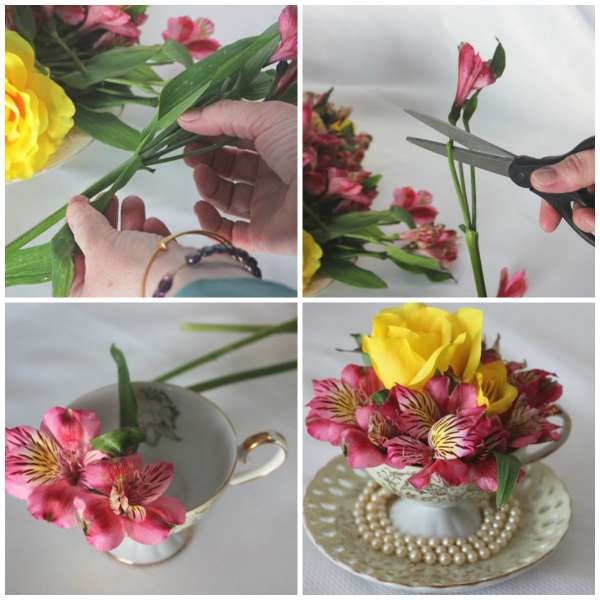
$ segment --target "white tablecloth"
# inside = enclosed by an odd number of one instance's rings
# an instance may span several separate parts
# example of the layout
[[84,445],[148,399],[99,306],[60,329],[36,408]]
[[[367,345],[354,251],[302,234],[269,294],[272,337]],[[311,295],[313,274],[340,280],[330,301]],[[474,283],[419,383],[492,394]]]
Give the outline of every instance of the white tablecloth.
[[[29,517],[25,502],[6,496],[6,594],[266,594],[294,594],[296,590],[297,546],[297,415],[296,372],[287,373],[224,387],[205,393],[230,416],[240,440],[256,432],[271,429],[279,431],[288,439],[289,453],[287,463],[267,477],[227,490],[197,528],[190,546],[171,561],[144,569],[124,566],[87,546],[80,529],[62,530]],[[201,305],[111,304],[45,304],[8,304],[6,322],[6,426],[28,424],[37,427],[45,411],[55,405],[64,406],[86,392],[116,381],[116,369],[108,351],[111,342],[117,343],[126,355],[133,379],[148,380],[199,355],[239,338],[239,334],[206,334],[183,332],[178,327],[184,321],[223,323],[276,323],[295,317],[295,307],[288,304],[261,306],[250,304]],[[268,338],[174,379],[173,383],[188,385],[225,374],[293,359],[296,355],[296,336],[288,334]],[[273,450],[260,448],[251,459],[251,464],[261,464]]]
[[[308,7],[304,8],[304,90],[323,91],[335,85],[332,101],[354,108],[353,117],[359,129],[375,136],[366,158],[364,168],[383,175],[375,208],[386,208],[392,200],[394,188],[405,186],[432,191],[440,222],[455,229],[462,220],[446,160],[409,144],[405,139],[408,135],[444,141],[433,131],[402,112],[405,106],[445,119],[455,94],[458,43],[469,40],[485,59],[491,58],[498,36],[506,50],[506,70],[501,79],[480,94],[478,110],[471,123],[473,132],[510,151],[537,156],[562,154],[594,133],[594,45],[593,8],[568,6],[537,7],[495,6]],[[478,218],[482,258],[490,297],[496,294],[500,269],[507,266],[511,272],[525,267],[529,281],[529,296],[568,297],[593,296],[594,286],[594,251],[564,224],[551,236],[538,228],[539,199],[506,178],[478,171]],[[388,289],[366,290],[335,283],[324,292],[325,296],[457,297],[476,296],[466,246],[461,242],[459,259],[451,268],[459,282],[431,283],[424,278],[401,271],[388,262],[362,258],[360,264],[378,273],[388,284]]]
[[[127,158],[127,153],[100,143],[95,142],[80,154],[63,166],[41,174],[27,181],[13,184],[6,189],[6,240],[10,241],[40,221],[61,206],[72,196],[80,192]],[[192,209],[199,196],[192,179],[192,171],[181,161],[160,165],[155,174],[139,173],[119,194],[122,199],[129,194],[139,195],[146,201],[147,215],[161,218],[173,232],[194,228],[198,223]],[[141,41],[146,44],[162,43],[161,33],[166,27],[167,19],[172,16],[188,15],[193,18],[208,17],[215,23],[215,38],[225,45],[241,38],[260,33],[278,18],[282,7],[274,6],[149,6],[148,21],[143,25]],[[257,254],[265,279],[279,282],[297,288],[295,257]],[[152,119],[153,109],[128,105],[121,118],[131,126],[141,129]],[[7,296],[46,296],[52,293],[49,285],[17,286],[7,289]],[[182,67],[174,66],[160,71],[166,79],[178,74]],[[38,243],[49,240],[56,228],[33,242]]]
[[[519,360],[526,358],[530,367],[538,367],[557,373],[564,388],[564,395],[560,402],[573,418],[573,433],[565,446],[545,460],[565,483],[572,498],[573,512],[572,525],[558,549],[539,566],[517,578],[476,593],[503,594],[594,594],[594,312],[592,304],[510,304],[484,306],[486,339],[493,341],[496,333],[502,333],[502,346],[505,356]],[[311,379],[338,377],[344,364],[360,361],[356,355],[336,353],[334,348],[354,348],[354,341],[347,333],[370,332],[370,318],[386,305],[372,304],[345,304],[342,311],[340,305],[310,304],[304,307],[304,338],[303,381],[305,403],[311,399]],[[387,594],[396,593],[383,586],[373,584],[341,569],[326,559],[304,533],[304,594]],[[303,433],[303,484],[305,489],[315,473],[329,460],[340,451]],[[453,311],[457,306],[441,305]]]

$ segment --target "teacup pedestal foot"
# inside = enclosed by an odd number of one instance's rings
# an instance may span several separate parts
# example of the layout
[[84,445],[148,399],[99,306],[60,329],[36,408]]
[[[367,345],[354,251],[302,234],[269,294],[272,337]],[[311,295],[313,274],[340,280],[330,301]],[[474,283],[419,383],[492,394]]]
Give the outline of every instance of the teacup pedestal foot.
[[133,566],[148,566],[164,562],[172,558],[184,549],[188,544],[192,538],[193,528],[189,527],[184,530],[172,534],[165,540],[159,544],[149,545],[139,543],[127,538],[115,549],[108,553],[109,556],[122,563]]
[[464,538],[474,534],[479,528],[483,521],[482,513],[477,502],[472,500],[465,500],[448,506],[429,504],[421,501],[408,498],[396,498],[390,500],[388,512],[389,518],[393,525],[400,531],[409,535],[424,537],[434,537],[441,538],[445,537]]

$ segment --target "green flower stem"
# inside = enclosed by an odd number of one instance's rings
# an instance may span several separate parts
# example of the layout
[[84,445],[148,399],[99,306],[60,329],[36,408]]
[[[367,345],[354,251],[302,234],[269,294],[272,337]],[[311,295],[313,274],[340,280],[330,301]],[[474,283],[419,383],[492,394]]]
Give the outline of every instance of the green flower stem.
[[462,188],[459,182],[453,156],[453,140],[451,140],[446,144],[449,166],[451,175],[463,216],[463,220],[466,228],[470,230],[470,218],[468,205],[465,196],[463,195]]
[[[181,327],[182,331],[197,332],[214,332],[237,333],[255,333],[260,331],[271,326],[266,324],[260,325],[226,324],[192,323],[183,323]],[[290,322],[290,332],[292,333],[296,331],[296,322]]]
[[465,239],[469,253],[478,296],[481,297],[487,297],[486,289],[478,242],[478,235],[477,231],[467,230],[465,232]]
[[[14,240],[6,246],[6,253],[9,254],[20,249],[60,221],[65,217],[67,205],[64,205],[39,223]],[[126,163],[124,163],[111,171],[81,193],[87,197],[91,198],[112,185],[119,177]]]
[[258,341],[271,335],[282,333],[288,333],[291,327],[295,327],[297,323],[296,318],[264,329],[242,339],[224,346],[199,357],[163,374],[155,379],[156,382],[163,382],[203,364],[219,358],[228,353]]
[[53,17],[48,20],[50,27],[50,36],[61,48],[68,56],[82,74],[85,74],[87,71],[84,65],[81,61],[77,55],[62,38],[61,38],[56,29],[54,18]]
[[461,189],[462,194],[465,199],[468,205],[468,197],[466,188],[466,184],[465,180],[463,163],[462,162],[458,162],[458,166],[459,166],[458,172]]
[[203,392],[227,385],[261,377],[268,376],[297,369],[297,361],[293,360],[266,367],[243,371],[205,381],[188,387],[191,390],[195,392]]
[[[146,162],[147,165],[154,165],[171,162],[193,156],[207,154],[225,146],[228,142],[224,141],[191,151],[168,157],[159,159],[148,159]],[[168,152],[163,153],[157,156],[162,156]]]
[[[470,166],[471,197],[471,220],[472,228],[475,232],[477,229],[477,201],[476,178],[476,170],[474,166]],[[468,120],[463,120],[464,127],[467,132],[470,133],[470,128]]]

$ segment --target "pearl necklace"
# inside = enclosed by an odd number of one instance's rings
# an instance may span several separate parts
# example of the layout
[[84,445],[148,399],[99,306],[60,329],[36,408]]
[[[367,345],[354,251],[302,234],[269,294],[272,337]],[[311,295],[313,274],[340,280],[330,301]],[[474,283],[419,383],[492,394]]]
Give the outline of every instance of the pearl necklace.
[[402,534],[390,521],[387,514],[386,504],[395,494],[379,487],[375,481],[369,481],[357,499],[353,513],[359,535],[376,550],[388,555],[394,554],[401,558],[406,558],[413,563],[423,562],[429,565],[438,563],[445,566],[452,565],[461,565],[487,559],[496,554],[509,543],[518,528],[521,517],[518,501],[513,499],[497,510],[492,509],[488,501],[482,502],[483,522],[476,533],[465,538],[452,538],[420,537]]

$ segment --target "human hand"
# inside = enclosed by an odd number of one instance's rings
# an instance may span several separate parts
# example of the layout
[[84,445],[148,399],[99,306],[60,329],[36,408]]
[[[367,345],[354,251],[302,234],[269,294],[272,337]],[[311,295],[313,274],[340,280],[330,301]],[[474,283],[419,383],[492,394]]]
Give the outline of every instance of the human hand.
[[[564,193],[586,188],[593,192],[595,180],[595,150],[586,150],[569,156],[555,165],[538,169],[531,174],[531,184],[538,191],[549,193]],[[573,219],[576,226],[584,232],[594,233],[595,227],[595,209],[573,205]],[[557,228],[561,220],[560,215],[548,204],[542,200],[540,210],[540,226],[544,231],[551,232]]]
[[[193,109],[183,114],[178,121],[181,128],[199,135],[209,144],[215,143],[213,137],[232,136],[240,140],[240,147],[228,146],[210,153],[186,158],[185,163],[194,168],[194,180],[204,200],[195,204],[194,209],[203,229],[220,234],[233,244],[250,251],[290,254],[296,253],[297,225],[297,159],[296,108],[288,104],[275,101],[256,103],[243,101],[220,101],[204,109]],[[233,220],[221,216],[217,209],[237,219]],[[199,148],[197,144],[186,147],[186,152]]]
[[[74,196],[67,207],[67,220],[80,251],[74,255],[75,275],[70,295],[84,297],[131,297],[140,295],[140,286],[145,268],[159,241],[170,234],[169,230],[161,220],[154,218],[146,218],[144,201],[135,195],[123,199],[120,210],[121,226],[118,230],[119,205],[117,198],[113,198],[104,215],[96,210],[84,196]],[[226,256],[213,256],[204,259],[200,268],[186,268],[177,275],[169,295],[174,294],[191,280],[232,276],[241,278],[250,275],[239,269],[234,260]],[[167,252],[160,252],[153,263],[147,278],[146,295],[151,295],[156,289],[161,278],[167,273],[171,274],[185,264],[185,256],[195,250],[171,241]]]

